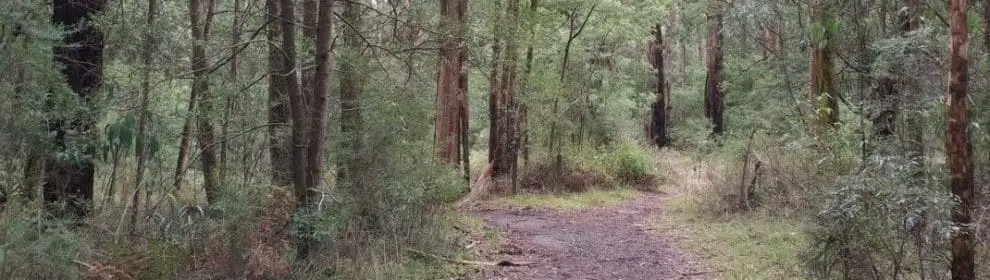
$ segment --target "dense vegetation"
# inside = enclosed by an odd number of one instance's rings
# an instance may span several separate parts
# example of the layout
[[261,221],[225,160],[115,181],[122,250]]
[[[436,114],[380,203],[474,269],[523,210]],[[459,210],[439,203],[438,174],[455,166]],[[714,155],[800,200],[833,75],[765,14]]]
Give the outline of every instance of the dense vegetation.
[[[669,163],[706,163],[715,174],[692,203],[698,215],[740,221],[767,216],[802,231],[800,276],[830,279],[973,279],[986,274],[984,205],[990,162],[987,85],[990,68],[990,6],[986,2],[905,0],[901,1],[539,0],[522,1],[320,0],[29,0],[0,2],[0,134],[0,279],[134,278],[139,279],[236,278],[362,279],[425,278],[469,273],[409,253],[461,254],[459,218],[451,205],[467,195],[574,192],[622,186],[645,188],[684,181]],[[664,161],[664,157],[683,154],[695,161]]]

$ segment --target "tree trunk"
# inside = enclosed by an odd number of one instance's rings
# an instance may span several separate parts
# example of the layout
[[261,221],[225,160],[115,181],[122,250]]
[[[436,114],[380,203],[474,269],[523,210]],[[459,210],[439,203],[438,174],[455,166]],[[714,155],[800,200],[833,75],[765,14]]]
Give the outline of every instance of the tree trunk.
[[664,46],[662,28],[661,24],[655,24],[654,31],[655,41],[652,45],[652,59],[651,63],[656,71],[657,82],[656,87],[657,96],[655,100],[652,104],[652,116],[650,126],[650,137],[652,142],[659,147],[663,147],[667,145],[669,141],[668,136],[668,108],[669,92],[667,92],[664,62]]
[[705,89],[705,115],[711,122],[713,126],[713,135],[721,135],[724,131],[724,121],[723,116],[724,108],[723,101],[724,93],[721,87],[723,65],[722,64],[723,57],[722,50],[722,34],[723,16],[718,7],[713,6],[713,14],[709,15],[707,43],[706,42],[707,69]]
[[[496,35],[503,38],[505,43],[502,55],[501,65],[498,64],[497,55],[493,68],[492,84],[490,104],[491,131],[489,145],[489,158],[493,165],[492,176],[497,177],[510,174],[516,155],[513,142],[518,129],[516,91],[517,68],[516,64],[518,59],[517,42],[512,35],[516,33],[519,19],[519,0],[510,0],[507,4],[504,20],[498,23],[499,28],[509,27],[509,32]],[[498,48],[499,39],[496,39],[494,50]],[[501,71],[494,70],[501,66]]]
[[[228,63],[229,68],[228,81],[231,87],[238,88],[238,76],[239,64],[238,55],[241,43],[241,32],[243,21],[241,14],[241,0],[234,0],[232,12],[233,22],[231,33],[230,57]],[[226,138],[230,133],[230,127],[232,123],[231,116],[234,112],[237,99],[237,92],[230,92],[223,97],[225,97],[222,126],[221,131],[221,138]],[[230,148],[228,139],[224,139],[220,144],[220,153],[219,158],[220,162],[218,179],[221,181],[226,181],[226,175],[228,171],[228,152]]]
[[952,194],[960,200],[953,208],[951,218],[954,223],[959,227],[958,231],[952,233],[951,249],[952,253],[951,272],[953,280],[967,280],[976,279],[974,258],[975,254],[973,232],[969,225],[972,223],[971,212],[975,202],[973,164],[971,156],[971,148],[967,133],[968,122],[966,109],[968,76],[967,72],[968,62],[968,52],[967,48],[968,32],[966,11],[967,7],[967,0],[948,0],[948,9],[950,24],[949,77],[948,91],[946,97],[947,122],[948,126],[946,143],[947,159],[951,176],[950,187]]
[[200,156],[204,180],[204,188],[208,203],[212,204],[217,201],[219,193],[219,183],[216,148],[216,139],[215,130],[210,120],[209,116],[213,108],[212,104],[213,100],[209,82],[209,63],[206,54],[206,43],[209,38],[212,8],[215,0],[210,0],[205,19],[203,13],[205,8],[202,4],[202,0],[190,0],[189,11],[193,42],[191,58],[191,68],[194,76],[191,95],[196,97],[198,107],[197,118],[197,128],[198,132],[197,141],[201,152]]
[[308,58],[316,56],[308,46],[315,46],[317,40],[318,12],[317,0],[302,0],[302,27],[301,27],[303,38],[302,43],[304,52],[296,57],[302,57],[302,61],[297,66],[301,74],[301,78],[300,93],[305,100],[303,104],[308,116],[314,108],[310,107],[314,101],[315,77],[316,65],[309,67],[306,63]]
[[292,129],[291,144],[292,150],[291,161],[291,172],[293,180],[294,192],[297,202],[301,205],[309,200],[309,185],[307,181],[308,161],[307,159],[309,126],[307,125],[306,106],[306,98],[301,94],[296,67],[295,17],[293,0],[280,0],[279,5],[281,20],[282,48],[284,61],[280,73],[285,79],[286,93],[290,103],[290,113],[292,120]]
[[466,111],[466,95],[465,88],[466,84],[462,83],[462,72],[466,56],[461,53],[467,51],[463,43],[467,28],[466,21],[467,2],[463,0],[440,0],[441,13],[444,19],[448,34],[444,39],[440,54],[440,65],[437,76],[437,95],[436,99],[437,115],[434,129],[434,138],[437,158],[446,163],[455,165],[462,164],[464,133],[468,131],[466,126],[467,120],[463,119]]
[[[535,34],[535,20],[537,16],[536,11],[539,4],[537,0],[531,0],[529,9],[528,44],[526,52],[525,64],[525,68],[522,81],[520,84],[521,93],[525,94],[529,94],[529,80],[532,72],[534,55],[533,42]],[[525,102],[519,101],[520,116],[519,123],[520,127],[519,134],[519,152],[521,153],[524,164],[528,164],[529,160],[529,140],[528,117],[528,108]],[[519,97],[521,101],[522,96]]]
[[281,35],[281,23],[278,19],[280,14],[277,0],[266,0],[266,11],[268,51],[268,124],[268,141],[272,173],[272,183],[279,186],[287,186],[292,184],[289,141],[285,141],[290,138],[287,106],[288,102],[287,91],[288,84],[287,77],[283,75],[285,57],[278,46]]
[[[679,75],[678,86],[683,88],[686,84],[687,76],[686,67],[687,63],[686,54],[686,43],[681,34],[677,34],[677,42],[679,49],[679,62],[678,67]],[[676,18],[676,23],[678,26],[678,30],[686,30],[683,21],[683,12],[679,5],[675,14]]]
[[155,45],[154,38],[152,30],[155,23],[155,18],[158,11],[158,0],[149,0],[146,18],[145,32],[145,36],[142,48],[142,62],[144,70],[141,86],[142,87],[138,117],[138,132],[135,138],[136,153],[137,163],[136,163],[134,191],[131,200],[130,233],[133,234],[136,228],[136,224],[140,202],[139,199],[143,181],[148,154],[148,149],[146,143],[147,126],[148,126],[150,112],[148,110],[150,104],[149,100],[151,92],[151,67],[154,65],[153,56]]
[[[64,66],[62,72],[71,90],[88,106],[102,84],[102,69],[104,42],[104,35],[92,21],[103,11],[105,4],[104,0],[56,0],[51,3],[53,8],[52,22],[71,31],[62,40],[62,44],[54,48],[55,60]],[[44,166],[43,200],[48,207],[49,214],[57,217],[68,216],[82,217],[88,215],[92,208],[95,167],[93,160],[96,150],[92,147],[83,147],[79,158],[71,161],[57,158],[55,154],[74,147],[68,147],[69,130],[88,138],[97,120],[81,117],[68,120],[56,120],[49,125],[49,131],[55,135],[55,152],[49,155]]]
[[818,113],[819,125],[824,128],[831,128],[839,124],[839,94],[834,71],[834,63],[833,59],[835,42],[832,40],[835,30],[831,27],[832,17],[828,7],[822,0],[817,0],[812,3],[812,12],[815,22],[815,27],[822,30],[822,38],[812,38],[811,59],[809,67],[810,98],[819,100]]
[[180,190],[185,177],[185,173],[188,167],[189,153],[190,145],[192,138],[193,121],[194,115],[197,109],[197,99],[196,92],[191,92],[190,97],[187,103],[186,116],[180,136],[180,143],[178,153],[176,166],[173,178],[173,189]]
[[346,61],[340,64],[341,77],[340,82],[341,116],[340,127],[342,139],[339,153],[338,176],[341,185],[348,190],[355,202],[357,215],[363,219],[360,223],[362,230],[372,230],[376,228],[375,222],[378,218],[374,209],[375,205],[374,192],[366,182],[367,178],[362,172],[367,169],[364,161],[366,157],[362,155],[364,130],[362,112],[361,108],[364,83],[363,75],[359,71],[364,68],[364,53],[366,46],[360,34],[360,29],[363,25],[362,12],[362,6],[351,2],[345,2],[343,10],[343,19],[349,23],[342,31],[344,44],[343,50],[339,52]]
[[[311,103],[309,120],[308,161],[307,166],[309,170],[307,180],[308,188],[307,200],[301,200],[307,203],[312,203],[323,183],[325,168],[325,156],[327,133],[326,129],[327,123],[327,98],[330,93],[330,87],[331,79],[330,70],[333,54],[331,49],[333,24],[332,17],[332,0],[320,0],[317,13],[316,42],[316,65],[313,80],[313,87],[310,99]],[[360,107],[352,109],[360,116]],[[342,119],[347,119],[347,115],[342,113]],[[347,2],[347,7],[354,4]],[[352,27],[359,23],[352,22]],[[348,100],[342,99],[345,104]]]

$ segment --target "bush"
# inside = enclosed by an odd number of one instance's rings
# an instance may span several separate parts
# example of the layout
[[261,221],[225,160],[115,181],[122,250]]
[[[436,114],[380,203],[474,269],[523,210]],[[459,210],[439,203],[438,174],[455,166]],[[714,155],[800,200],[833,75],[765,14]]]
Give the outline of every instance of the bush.
[[639,145],[626,143],[619,146],[614,153],[612,157],[612,167],[610,172],[623,183],[633,185],[639,185],[648,184],[656,177],[653,173],[653,162],[648,151]]
[[37,212],[32,212],[29,207],[15,203],[7,205],[0,217],[0,246],[0,279],[75,279],[79,276],[78,266],[74,263],[74,259],[83,248],[84,244],[80,236],[71,230],[68,222],[38,219]]
[[939,279],[942,269],[948,265],[946,258],[933,257],[947,248],[948,237],[953,229],[952,223],[945,219],[953,202],[953,198],[932,182],[940,182],[934,178],[920,178],[911,174],[916,167],[908,161],[896,158],[874,159],[861,173],[841,177],[836,181],[835,192],[831,193],[824,208],[816,218],[815,225],[808,233],[815,240],[807,255],[809,270],[818,279]]

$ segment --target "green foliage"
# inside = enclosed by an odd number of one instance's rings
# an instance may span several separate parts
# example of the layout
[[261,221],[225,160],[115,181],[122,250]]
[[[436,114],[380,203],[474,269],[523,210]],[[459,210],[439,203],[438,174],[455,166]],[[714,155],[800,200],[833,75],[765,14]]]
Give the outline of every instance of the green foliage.
[[650,153],[639,145],[625,143],[617,147],[612,157],[613,164],[612,171],[617,177],[621,181],[627,184],[634,184],[648,180],[653,177],[653,160],[650,156]]
[[850,273],[878,278],[918,277],[923,278],[937,277],[937,272],[930,268],[946,266],[943,259],[926,257],[945,248],[954,229],[951,222],[947,220],[948,212],[954,200],[937,185],[938,179],[914,175],[919,165],[896,158],[875,158],[875,163],[858,173],[839,177],[836,182],[835,190],[830,193],[824,208],[817,217],[815,226],[807,231],[815,240],[807,255],[809,269],[819,279],[841,279]]
[[73,262],[85,245],[80,235],[73,230],[68,221],[52,221],[40,218],[28,205],[16,204],[7,204],[0,216],[0,226],[3,230],[0,236],[0,278],[9,279],[76,279],[79,275],[78,265]]

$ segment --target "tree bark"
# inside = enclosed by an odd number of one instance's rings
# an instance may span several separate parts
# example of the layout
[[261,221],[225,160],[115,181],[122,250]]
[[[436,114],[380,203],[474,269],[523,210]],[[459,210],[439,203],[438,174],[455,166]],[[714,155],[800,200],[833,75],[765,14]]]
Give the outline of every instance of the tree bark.
[[663,147],[667,145],[669,141],[668,136],[668,110],[669,93],[666,86],[667,82],[665,75],[663,30],[661,24],[656,24],[654,28],[654,43],[652,44],[652,59],[651,63],[656,71],[657,82],[656,87],[656,98],[652,105],[652,116],[650,124],[650,140],[658,147]]
[[467,130],[466,109],[466,79],[462,78],[462,74],[467,50],[464,43],[467,27],[466,19],[467,1],[463,0],[440,0],[441,14],[444,18],[448,33],[444,39],[440,52],[440,64],[437,76],[437,94],[436,101],[437,115],[434,128],[434,138],[437,158],[443,162],[454,165],[461,164],[464,157],[463,146]]
[[288,117],[287,77],[283,75],[285,57],[279,47],[281,34],[281,21],[277,20],[280,14],[278,0],[266,0],[266,12],[268,51],[268,124],[268,139],[271,167],[271,179],[273,184],[280,186],[287,186],[293,183],[290,159],[290,142],[285,140],[290,138]]
[[723,101],[724,93],[721,87],[723,65],[722,64],[723,57],[722,50],[722,33],[723,17],[722,13],[717,6],[713,5],[711,14],[708,17],[708,31],[706,47],[707,50],[706,55],[707,66],[705,90],[705,115],[711,122],[713,126],[712,134],[718,136],[724,132],[724,121],[723,117],[724,108]]
[[953,221],[960,229],[952,233],[951,249],[952,253],[951,272],[953,280],[967,280],[976,279],[974,258],[975,254],[973,232],[969,225],[972,223],[971,212],[975,202],[973,164],[971,156],[971,148],[967,133],[968,122],[966,109],[968,78],[967,70],[968,64],[968,52],[967,48],[968,32],[966,11],[968,6],[966,0],[949,0],[947,8],[950,20],[949,79],[948,89],[946,97],[947,125],[947,137],[946,142],[947,160],[950,172],[950,189],[953,195],[958,198],[958,203],[953,207],[951,217]]
[[180,136],[180,143],[178,153],[176,166],[173,177],[173,183],[172,188],[176,190],[180,190],[185,177],[185,173],[188,167],[189,151],[192,138],[192,133],[194,116],[197,109],[197,97],[195,92],[191,92],[190,97],[187,103],[186,116]]
[[[516,94],[518,49],[517,42],[512,35],[516,33],[518,25],[519,0],[510,0],[507,4],[504,20],[498,23],[499,28],[508,27],[509,32],[497,35],[493,49],[496,55],[494,59],[491,88],[490,109],[491,129],[489,143],[489,158],[493,165],[492,176],[496,177],[508,175],[511,171],[515,157],[514,139],[518,128],[517,115],[518,117]],[[504,40],[504,49],[501,54],[502,61],[498,61],[499,36]],[[501,66],[501,71],[495,70]]]
[[[65,66],[61,71],[68,84],[68,88],[84,102],[84,106],[88,106],[102,84],[102,68],[104,44],[104,34],[93,22],[96,16],[102,12],[105,6],[105,0],[56,0],[52,2],[53,11],[52,18],[53,23],[70,30],[62,40],[62,45],[54,47],[55,61]],[[58,217],[68,216],[83,217],[88,215],[92,208],[95,167],[95,150],[92,146],[82,147],[80,158],[72,160],[59,159],[54,154],[69,149],[77,149],[81,147],[68,147],[67,138],[76,134],[82,137],[90,137],[96,120],[85,117],[77,117],[69,120],[55,120],[48,127],[49,131],[55,135],[55,152],[49,155],[44,166],[43,199],[50,215]]]
[[[216,133],[209,116],[213,108],[213,100],[209,82],[209,63],[206,54],[206,43],[209,39],[209,33],[212,15],[210,15],[212,8],[209,8],[204,17],[204,7],[201,0],[190,0],[189,13],[191,25],[193,44],[191,59],[191,69],[194,76],[191,95],[196,97],[198,110],[197,115],[197,141],[201,152],[200,157],[204,180],[204,188],[208,203],[212,204],[216,202],[219,197],[219,183],[216,147]],[[210,0],[209,7],[213,7],[215,0]]]
[[307,158],[309,133],[308,118],[306,114],[306,97],[301,94],[296,63],[295,16],[293,0],[280,0],[279,5],[281,20],[282,50],[284,59],[280,75],[284,77],[286,86],[285,91],[290,103],[290,113],[292,120],[292,132],[291,141],[292,153],[290,162],[295,196],[298,204],[303,204],[309,200],[309,194],[307,178],[308,162]]
[[350,191],[360,206],[371,202],[364,199],[367,194],[361,182],[361,177],[358,173],[362,167],[360,163],[362,145],[363,123],[361,105],[361,99],[363,88],[363,79],[359,72],[364,43],[360,37],[359,29],[362,21],[360,6],[347,2],[344,6],[344,19],[348,22],[342,31],[344,43],[344,49],[340,52],[346,61],[340,64],[340,84],[341,116],[340,127],[342,140],[340,148],[338,164],[338,176],[340,183]]
[[839,124],[839,94],[834,71],[834,48],[835,42],[833,42],[834,32],[830,26],[832,17],[831,12],[823,0],[814,0],[811,5],[815,28],[821,30],[822,38],[813,38],[809,68],[810,98],[815,99],[820,99],[818,109],[819,126],[829,128],[834,127]]

